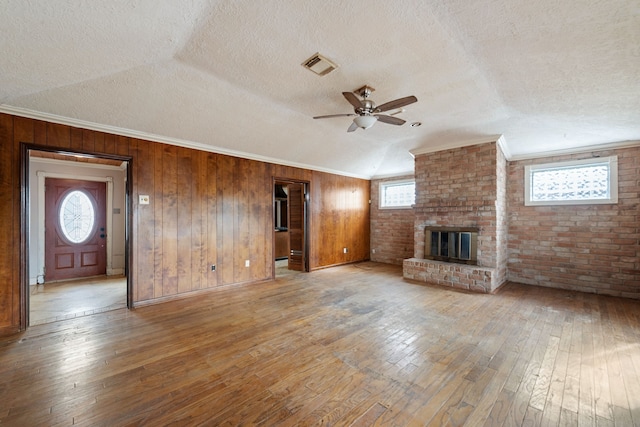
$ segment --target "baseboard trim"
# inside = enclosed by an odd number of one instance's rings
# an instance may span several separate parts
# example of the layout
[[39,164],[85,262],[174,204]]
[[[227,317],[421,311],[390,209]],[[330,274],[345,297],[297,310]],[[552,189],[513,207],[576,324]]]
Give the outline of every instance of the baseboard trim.
[[271,277],[263,280],[241,282],[224,285],[220,285],[215,287],[186,292],[174,295],[166,296],[143,301],[133,302],[133,309],[175,301],[186,299],[223,290],[238,286],[253,285],[274,281]]
[[6,326],[4,327],[0,327],[0,336],[8,336],[16,334],[22,331],[21,330],[18,326]]

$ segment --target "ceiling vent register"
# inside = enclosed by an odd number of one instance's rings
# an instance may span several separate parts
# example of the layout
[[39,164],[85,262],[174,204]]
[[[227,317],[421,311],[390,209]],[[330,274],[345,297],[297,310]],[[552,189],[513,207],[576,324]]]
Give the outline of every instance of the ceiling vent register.
[[302,63],[303,66],[318,75],[323,76],[335,70],[338,66],[334,63],[329,60],[318,53],[317,53]]

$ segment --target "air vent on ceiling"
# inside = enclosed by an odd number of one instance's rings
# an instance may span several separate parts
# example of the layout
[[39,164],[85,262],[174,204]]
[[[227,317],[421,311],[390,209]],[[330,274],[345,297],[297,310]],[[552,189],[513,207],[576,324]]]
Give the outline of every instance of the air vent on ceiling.
[[325,75],[336,69],[338,66],[329,60],[318,53],[316,53],[311,57],[301,64],[308,69],[321,76]]

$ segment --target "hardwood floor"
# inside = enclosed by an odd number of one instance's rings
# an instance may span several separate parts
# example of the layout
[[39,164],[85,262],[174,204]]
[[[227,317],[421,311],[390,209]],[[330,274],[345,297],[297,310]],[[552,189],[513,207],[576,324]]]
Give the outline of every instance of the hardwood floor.
[[53,322],[70,318],[89,315],[104,311],[126,308],[126,278],[122,276],[103,276],[30,286],[30,326]]
[[447,425],[488,426],[553,425],[624,426],[640,425],[640,301],[509,284],[497,295],[473,294],[403,281],[400,267],[371,263],[361,263],[279,278],[273,282],[223,288],[202,296],[129,311],[124,309],[32,327],[22,334],[0,338],[0,424],[7,425],[308,425],[362,426]]

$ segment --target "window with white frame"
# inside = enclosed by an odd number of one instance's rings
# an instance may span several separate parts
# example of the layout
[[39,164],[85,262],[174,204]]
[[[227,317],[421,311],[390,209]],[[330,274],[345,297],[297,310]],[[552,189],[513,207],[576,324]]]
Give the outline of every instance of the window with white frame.
[[380,183],[380,198],[379,208],[411,208],[415,201],[415,180],[403,180],[401,181],[389,181]]
[[617,156],[535,165],[529,165],[525,167],[525,205],[531,206],[542,205],[608,204],[613,204],[618,202],[617,179]]

